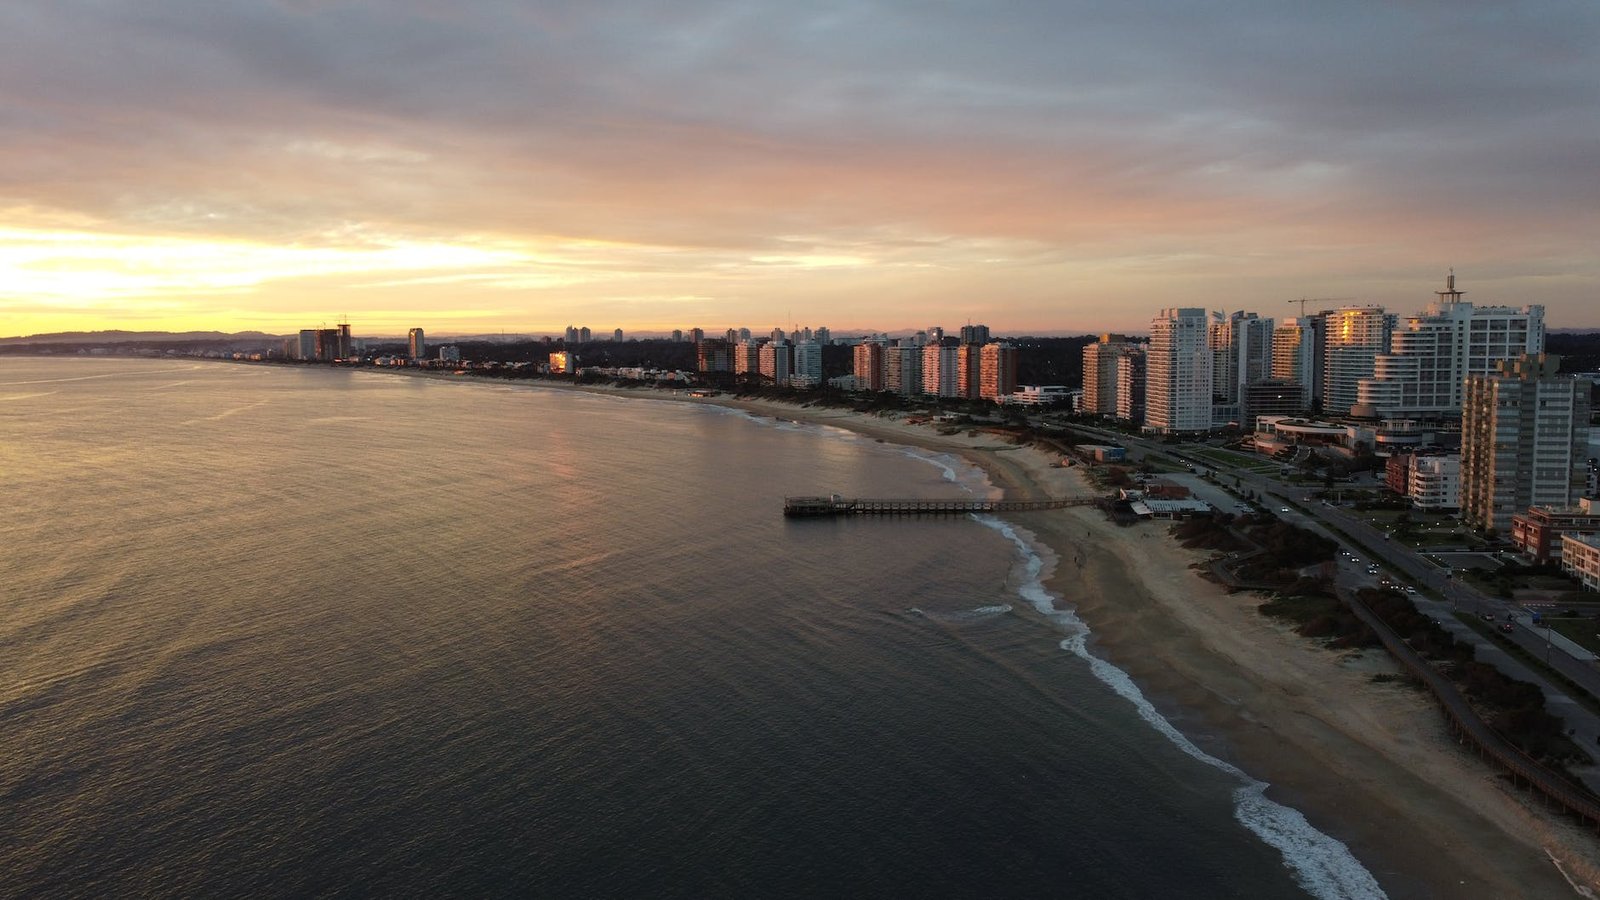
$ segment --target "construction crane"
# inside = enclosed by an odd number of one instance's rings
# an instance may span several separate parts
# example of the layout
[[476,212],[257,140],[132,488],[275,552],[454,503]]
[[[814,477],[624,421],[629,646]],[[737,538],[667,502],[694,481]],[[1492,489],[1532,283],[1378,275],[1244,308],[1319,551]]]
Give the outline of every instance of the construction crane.
[[1300,313],[1301,317],[1305,316],[1305,307],[1307,303],[1338,303],[1351,301],[1355,299],[1351,297],[1325,298],[1307,298],[1303,297],[1299,299],[1287,301],[1288,303],[1293,304],[1298,303],[1300,306]]

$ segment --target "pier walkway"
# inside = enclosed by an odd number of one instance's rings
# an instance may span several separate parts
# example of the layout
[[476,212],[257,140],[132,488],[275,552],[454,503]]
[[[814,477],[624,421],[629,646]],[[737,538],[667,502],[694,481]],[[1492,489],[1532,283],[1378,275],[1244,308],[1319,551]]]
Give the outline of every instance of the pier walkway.
[[1088,497],[1054,500],[927,499],[847,498],[837,495],[826,497],[789,497],[785,499],[783,515],[793,517],[823,517],[857,515],[953,515],[1053,509],[1094,505],[1100,502],[1100,498]]

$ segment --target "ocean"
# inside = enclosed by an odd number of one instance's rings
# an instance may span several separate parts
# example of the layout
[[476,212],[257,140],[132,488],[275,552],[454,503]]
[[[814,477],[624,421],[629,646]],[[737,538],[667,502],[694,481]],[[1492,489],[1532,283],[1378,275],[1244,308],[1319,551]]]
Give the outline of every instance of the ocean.
[[1261,795],[1262,786],[1180,734],[1119,670],[1094,656],[1086,627],[1038,581],[1046,562],[1024,532],[996,519],[784,520],[784,495],[957,496],[991,492],[983,474],[957,459],[725,409],[506,384],[460,384],[388,373],[152,359],[11,357],[0,368],[0,895],[254,897],[412,895],[555,897],[1374,897],[1382,892],[1344,848]]

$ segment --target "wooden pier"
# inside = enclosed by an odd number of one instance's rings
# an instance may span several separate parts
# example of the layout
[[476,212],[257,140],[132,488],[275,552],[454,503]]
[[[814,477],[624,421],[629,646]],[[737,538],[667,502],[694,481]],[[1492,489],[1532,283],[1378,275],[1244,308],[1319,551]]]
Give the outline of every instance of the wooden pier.
[[1098,504],[1099,498],[1090,497],[1056,500],[921,499],[847,498],[837,495],[825,497],[789,497],[785,499],[784,515],[791,517],[825,517],[859,515],[956,515],[1054,509]]

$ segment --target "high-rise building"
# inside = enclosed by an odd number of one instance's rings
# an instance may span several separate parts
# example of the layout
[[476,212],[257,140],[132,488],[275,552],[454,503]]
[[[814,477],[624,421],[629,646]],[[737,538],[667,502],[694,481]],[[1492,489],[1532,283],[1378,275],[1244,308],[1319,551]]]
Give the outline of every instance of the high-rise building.
[[459,362],[461,358],[459,348],[455,345],[447,345],[438,347],[437,354],[437,359],[443,362]]
[[1583,491],[1591,389],[1589,380],[1558,376],[1559,357],[1538,354],[1500,362],[1496,374],[1466,376],[1463,403],[1461,463],[1461,515],[1468,524],[1480,529],[1503,531],[1509,527],[1513,516],[1533,506],[1569,507]]
[[1102,335],[1096,343],[1086,345],[1083,350],[1082,365],[1083,388],[1081,412],[1109,416],[1115,413],[1118,389],[1118,362],[1129,346],[1124,335],[1107,333]]
[[1322,406],[1325,413],[1339,416],[1348,415],[1358,400],[1358,387],[1360,380],[1373,374],[1376,358],[1387,351],[1393,318],[1377,306],[1346,306],[1324,313],[1323,347],[1324,355]]
[[624,341],[624,331],[620,328],[616,328],[613,333],[612,340],[619,343]]
[[408,346],[410,360],[420,360],[426,358],[426,343],[423,328],[410,328],[408,335]]
[[684,332],[680,329],[674,329],[671,333],[671,340],[674,342],[682,342],[684,338]]
[[792,370],[792,345],[786,340],[771,340],[761,344],[759,351],[759,371],[762,377],[769,380],[775,385],[783,386],[789,383]]
[[696,341],[696,356],[697,370],[703,372],[730,372],[732,363],[730,347],[727,341],[722,339],[702,339]]
[[969,324],[961,327],[960,332],[960,344],[968,344],[983,345],[990,342],[990,331],[988,326],[980,324],[976,325]]
[[760,342],[749,340],[747,341],[730,342],[730,371],[737,375],[746,375],[757,374],[761,373],[760,358]]
[[329,362],[339,359],[340,333],[337,328],[322,328],[315,331],[314,347],[315,351],[315,357],[318,361]]
[[685,335],[686,339],[698,345],[702,341],[705,339],[705,334],[702,328],[695,327],[688,330]]
[[1271,377],[1271,358],[1273,319],[1261,319],[1257,314],[1239,311],[1231,314],[1213,313],[1209,334],[1213,355],[1214,425],[1225,425],[1231,421],[1244,426],[1250,423],[1253,412],[1248,409],[1248,386]]
[[586,344],[592,342],[592,332],[590,328],[585,326],[579,328],[578,337],[579,342]]
[[957,396],[969,399],[976,399],[980,396],[981,384],[981,367],[982,345],[962,342],[956,349],[956,382]]
[[1312,401],[1321,399],[1324,349],[1322,341],[1324,319],[1322,315],[1285,318],[1278,321],[1272,332],[1272,354],[1271,377],[1278,380],[1294,382],[1299,385],[1301,398],[1300,409],[1310,408]]
[[979,394],[981,398],[998,402],[1015,391],[1017,386],[1018,349],[1014,345],[1003,342],[992,342],[982,346],[980,360],[980,385]]
[[885,390],[907,396],[915,395],[922,392],[922,348],[913,344],[907,343],[902,345],[898,344],[885,350]]
[[818,326],[813,333],[813,339],[817,344],[825,346],[831,343],[831,334],[829,329],[824,326]]
[[338,334],[337,347],[337,359],[350,359],[354,354],[354,346],[351,334],[351,325],[347,322],[342,322],[337,325]]
[[1117,363],[1117,393],[1114,417],[1136,425],[1143,425],[1145,414],[1147,374],[1147,354],[1145,346],[1129,344],[1119,356]]
[[923,382],[922,393],[931,396],[953,397],[958,396],[958,374],[957,347],[953,345],[947,346],[939,342],[931,342],[922,348],[923,357],[922,366]]
[[1162,310],[1152,321],[1150,341],[1146,356],[1145,429],[1159,433],[1202,432],[1209,430],[1212,424],[1213,370],[1214,359],[1209,342],[1207,313],[1203,308],[1171,308]]
[[815,341],[807,341],[794,345],[794,373],[791,381],[796,387],[815,387],[822,382],[823,372],[821,345]]
[[1364,415],[1385,418],[1412,418],[1428,420],[1454,420],[1461,414],[1464,379],[1467,375],[1493,373],[1498,362],[1544,352],[1545,332],[1542,306],[1508,307],[1477,307],[1462,300],[1452,272],[1447,279],[1445,290],[1436,292],[1437,299],[1417,315],[1407,317],[1391,334],[1388,352],[1375,358],[1373,375],[1358,382],[1358,402]]
[[873,341],[856,344],[853,350],[853,371],[857,390],[884,391],[885,371],[883,344]]
[[298,360],[315,360],[317,356],[316,329],[303,329],[299,331],[295,355]]
[[578,342],[579,338],[579,330],[574,326],[570,325],[566,327],[564,334],[564,341],[569,346]]

